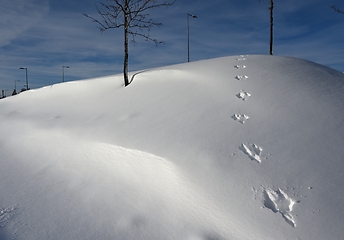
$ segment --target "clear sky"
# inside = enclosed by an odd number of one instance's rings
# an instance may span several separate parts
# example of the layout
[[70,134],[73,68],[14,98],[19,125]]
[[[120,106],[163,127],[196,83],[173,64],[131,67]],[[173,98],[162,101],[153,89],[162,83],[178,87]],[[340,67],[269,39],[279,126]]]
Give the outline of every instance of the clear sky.
[[[121,73],[123,58],[123,29],[109,30],[101,34],[96,24],[81,14],[86,13],[94,17],[99,17],[94,6],[100,1],[90,0],[0,0],[0,89],[8,89],[7,96],[14,90],[14,80],[20,80],[17,84],[17,90],[25,86],[25,70],[19,70],[20,67],[28,68],[29,84],[30,89],[62,82],[62,66],[69,66],[69,69],[65,68],[65,81],[82,79]],[[197,15],[197,19],[190,18],[190,53],[191,61],[240,54],[269,54],[269,0],[210,0],[177,0],[173,6],[167,9],[163,8],[149,12],[152,18],[163,23],[162,27],[152,29],[150,35],[166,43],[156,47],[154,43],[139,39],[136,44],[130,44],[129,63],[130,71],[187,62],[187,12]],[[304,58],[344,72],[344,14],[338,14],[329,7],[335,5],[344,10],[343,0],[275,0],[274,19],[274,55]]]

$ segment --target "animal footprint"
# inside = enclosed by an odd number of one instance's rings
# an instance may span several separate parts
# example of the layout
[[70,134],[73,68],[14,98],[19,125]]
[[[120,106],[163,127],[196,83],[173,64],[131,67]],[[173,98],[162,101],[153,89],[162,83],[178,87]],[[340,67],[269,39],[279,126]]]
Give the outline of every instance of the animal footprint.
[[8,222],[10,221],[14,214],[15,208],[0,208],[0,230],[5,227]]
[[237,69],[243,69],[247,67],[244,65],[235,65],[237,66],[233,66]]
[[249,119],[249,116],[248,116],[244,114],[234,114],[232,117],[233,119],[238,121],[243,124],[244,124],[247,119]]
[[291,226],[296,227],[296,224],[294,218],[291,214],[293,207],[296,202],[287,195],[283,190],[279,189],[275,191],[271,189],[265,189],[264,187],[264,205],[265,207],[270,209],[274,212],[276,213],[280,213],[283,217]]
[[249,96],[250,98],[251,94],[242,90],[240,90],[240,92],[236,95],[238,98],[243,100],[244,102]]
[[244,75],[239,75],[234,78],[238,80],[243,80],[248,78],[248,76]]
[[260,156],[262,152],[263,149],[257,145],[256,144],[248,145],[242,144],[242,145],[239,149],[245,154],[252,160],[254,160],[258,162],[259,163],[261,163],[261,159]]

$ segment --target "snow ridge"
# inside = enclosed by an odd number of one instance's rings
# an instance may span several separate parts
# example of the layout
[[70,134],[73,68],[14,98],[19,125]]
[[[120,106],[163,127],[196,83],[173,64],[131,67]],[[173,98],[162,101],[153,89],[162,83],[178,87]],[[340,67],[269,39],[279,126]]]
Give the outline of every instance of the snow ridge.
[[45,88],[27,91],[0,101],[0,131],[4,137],[0,141],[0,239],[32,240],[39,239],[120,239],[166,240],[195,239],[207,240],[242,239],[342,239],[342,218],[344,211],[341,207],[344,191],[340,186],[343,181],[344,126],[341,122],[344,115],[344,75],[331,69],[301,59],[271,56],[247,56],[243,55],[176,65],[138,72],[130,87],[123,88],[123,75],[59,84]]

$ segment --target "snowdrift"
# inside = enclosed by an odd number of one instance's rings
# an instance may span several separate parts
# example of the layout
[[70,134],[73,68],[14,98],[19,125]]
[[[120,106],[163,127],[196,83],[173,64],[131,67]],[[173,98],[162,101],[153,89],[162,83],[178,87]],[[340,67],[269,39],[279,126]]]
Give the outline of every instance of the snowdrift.
[[132,83],[124,89],[121,75],[58,84],[26,92],[0,101],[0,151],[0,239],[83,239],[179,239],[220,239],[342,239],[344,208],[344,160],[344,73],[301,59],[271,56],[247,56],[243,55],[200,61],[131,73]]

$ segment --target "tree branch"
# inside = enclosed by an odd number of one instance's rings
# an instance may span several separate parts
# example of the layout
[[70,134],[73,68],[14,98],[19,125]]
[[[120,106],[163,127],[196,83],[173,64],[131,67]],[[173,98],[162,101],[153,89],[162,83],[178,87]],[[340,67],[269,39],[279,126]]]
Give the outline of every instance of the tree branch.
[[[149,31],[154,26],[160,27],[163,23],[156,22],[151,18],[149,18],[149,13],[143,14],[144,11],[154,8],[164,7],[168,7],[175,3],[176,0],[172,0],[171,2],[165,1],[159,4],[158,0],[106,0],[109,2],[114,2],[112,3],[108,3],[100,2],[100,7],[96,5],[97,11],[101,17],[100,20],[93,17],[87,14],[82,14],[90,19],[99,25],[98,27],[102,33],[103,32],[109,29],[124,27],[133,28],[138,28],[142,33],[145,28]],[[160,41],[155,41],[149,37],[149,33],[145,34],[135,34],[145,38],[151,40],[156,43]],[[123,19],[126,14],[128,18],[127,26],[124,26]],[[124,5],[124,1],[129,1],[126,9]],[[128,34],[136,33],[132,31]]]
[[334,5],[330,7],[333,9],[335,9],[333,10],[339,13],[344,14],[344,11],[343,11]]
[[98,28],[102,32],[112,28],[117,28],[124,27],[124,66],[123,70],[125,86],[129,85],[128,76],[128,35],[132,35],[132,42],[136,43],[134,39],[138,36],[143,38],[147,41],[152,41],[157,45],[164,42],[151,38],[149,34],[152,27],[155,26],[160,27],[162,23],[154,21],[148,13],[143,13],[146,11],[155,8],[171,6],[177,0],[163,0],[159,3],[160,0],[106,0],[107,3],[100,2],[100,7],[96,6],[97,12],[101,15],[100,19],[97,19],[87,14],[82,14],[98,24]]

